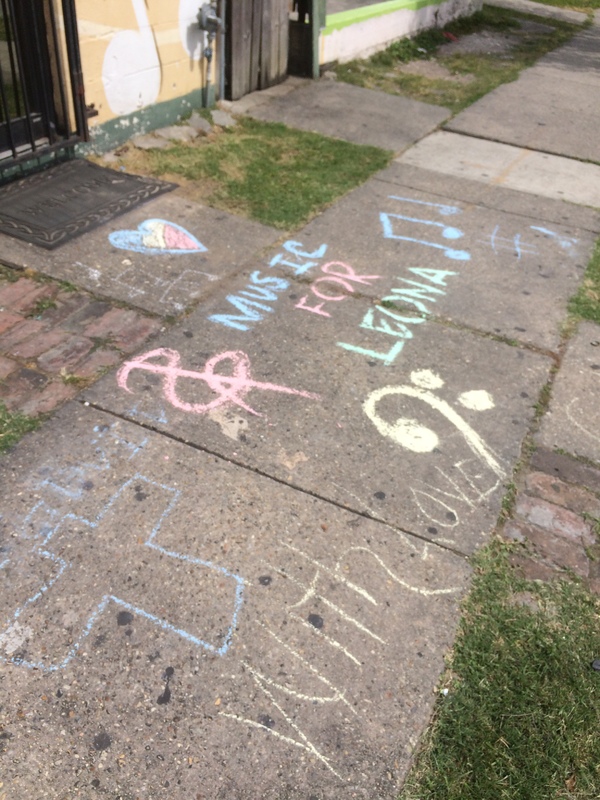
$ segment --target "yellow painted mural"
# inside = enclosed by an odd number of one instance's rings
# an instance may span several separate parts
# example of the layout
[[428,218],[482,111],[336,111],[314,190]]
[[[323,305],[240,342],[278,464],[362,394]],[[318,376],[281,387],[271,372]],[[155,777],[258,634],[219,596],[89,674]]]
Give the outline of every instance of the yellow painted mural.
[[[203,55],[206,35],[198,28],[197,15],[201,2],[196,0],[77,0],[77,14],[86,99],[88,104],[94,104],[99,115],[91,121],[94,127],[115,118],[135,113],[145,107],[184,96],[204,86],[206,81],[206,61]],[[215,57],[213,61],[213,77],[218,61]]]

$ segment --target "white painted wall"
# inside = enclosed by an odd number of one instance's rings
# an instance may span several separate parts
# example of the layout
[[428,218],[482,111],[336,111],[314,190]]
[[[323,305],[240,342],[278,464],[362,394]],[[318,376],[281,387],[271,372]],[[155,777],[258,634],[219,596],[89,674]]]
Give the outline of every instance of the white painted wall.
[[402,9],[361,21],[338,30],[321,35],[319,61],[321,65],[330,64],[334,62],[343,63],[358,58],[364,58],[384,49],[398,39],[413,35],[422,30],[437,27],[442,27],[454,19],[472,14],[481,8],[483,0],[446,0],[445,2],[428,6],[417,10]]

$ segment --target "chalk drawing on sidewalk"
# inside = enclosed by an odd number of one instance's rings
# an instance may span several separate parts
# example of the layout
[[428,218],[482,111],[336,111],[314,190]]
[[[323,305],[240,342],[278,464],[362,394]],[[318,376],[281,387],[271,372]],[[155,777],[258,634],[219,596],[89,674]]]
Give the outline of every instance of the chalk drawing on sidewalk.
[[149,413],[139,409],[137,404],[126,410],[126,414],[132,418],[137,418],[146,419],[153,423],[157,423],[162,425],[166,425],[170,422],[163,407],[160,407],[157,413]]
[[114,231],[109,234],[109,241],[116,248],[141,253],[145,255],[184,254],[206,252],[207,248],[191,233],[178,224],[163,219],[148,219],[139,224],[137,230],[122,230]]
[[[424,597],[455,593],[460,590],[456,587],[437,589],[430,589],[426,587],[421,587],[402,578],[392,570],[376,552],[369,547],[361,546],[355,546],[347,548],[336,561],[333,567],[328,567],[295,546],[281,541],[282,546],[290,550],[315,567],[317,571],[317,576],[322,572],[349,589],[374,606],[381,605],[372,594],[347,578],[343,571],[342,566],[350,555],[359,554],[362,561],[371,560],[375,561],[386,575],[394,582],[407,591],[423,595]],[[297,606],[310,599],[308,593]],[[311,587],[310,598],[313,592]]]
[[[339,779],[346,781],[350,776],[341,774],[335,760],[338,754],[321,731],[314,728],[314,706],[328,706],[332,716],[336,708],[341,722],[347,726],[354,717],[359,725],[364,712],[369,713],[351,693],[354,679],[363,685],[372,667],[371,661],[383,661],[387,640],[376,628],[378,622],[385,622],[392,598],[404,608],[406,593],[420,596],[423,601],[434,596],[455,595],[463,591],[461,586],[428,587],[428,570],[423,573],[422,583],[403,576],[378,553],[375,545],[349,546],[329,560],[327,556],[318,558],[292,543],[280,539],[279,544],[292,557],[295,570],[278,566],[269,559],[263,562],[269,573],[279,575],[287,588],[297,588],[300,596],[282,604],[286,620],[278,633],[258,618],[253,622],[267,633],[272,642],[267,647],[273,671],[248,657],[241,663],[261,693],[251,692],[252,701],[262,710],[268,701],[269,714],[250,716],[246,702],[243,712],[219,711],[221,716],[243,726],[262,730],[282,744],[308,752]],[[421,562],[431,558],[429,546],[415,543],[406,536],[407,554],[421,556]],[[307,616],[307,612],[316,608],[325,608],[327,621],[314,613]],[[335,668],[336,663],[346,663],[346,669]],[[305,575],[307,567],[311,568],[310,575],[300,578],[295,575]],[[346,677],[346,685],[340,685],[341,676]]]
[[278,298],[278,294],[289,287],[289,281],[272,276],[262,276],[259,270],[251,274],[245,289],[234,295],[227,295],[226,301],[240,313],[235,314],[213,314],[208,317],[209,320],[230,328],[246,331],[255,323],[262,321],[265,313],[271,313],[275,310],[268,303],[274,303]]
[[419,200],[412,198],[391,195],[389,199],[394,199],[399,201],[417,205],[421,205],[436,209],[441,216],[448,216],[462,213],[460,208],[452,205]]
[[[419,400],[442,415],[462,436],[473,453],[499,477],[504,477],[505,471],[497,457],[475,430],[444,400],[436,395],[435,391],[444,386],[444,381],[439,375],[427,369],[411,372],[411,385],[385,387],[372,392],[363,405],[363,410],[381,434],[407,449],[417,453],[430,453],[439,445],[440,439],[436,432],[413,418],[399,417],[392,425],[377,414],[377,405],[384,397],[397,395]],[[458,402],[471,410],[484,411],[494,407],[493,397],[486,390],[476,390],[459,395]]]
[[129,300],[136,300],[150,293],[159,292],[158,303],[169,307],[176,311],[183,311],[191,300],[198,298],[203,290],[205,282],[213,282],[219,280],[219,275],[197,269],[186,269],[172,277],[167,277],[163,274],[155,275],[145,269],[142,276],[139,266],[132,266],[130,259],[126,259],[122,262],[125,269],[113,276],[103,271],[99,266],[92,267],[79,261],[74,261],[74,266],[86,272],[88,280],[92,281],[99,287],[101,281],[104,286],[114,286],[121,297],[124,290]]
[[[253,389],[293,395],[309,399],[319,399],[319,395],[313,393],[252,379],[250,371],[250,358],[242,351],[228,351],[212,357],[207,362],[203,371],[188,370],[180,368],[181,356],[177,351],[166,348],[159,348],[125,362],[117,374],[118,385],[127,392],[131,392],[128,382],[131,371],[138,370],[160,375],[164,378],[163,390],[165,398],[174,408],[191,413],[205,414],[221,407],[237,406],[256,416],[263,416],[247,404],[244,398]],[[177,382],[184,379],[204,382],[210,391],[218,397],[205,403],[189,403],[179,397],[177,391]],[[231,363],[231,373],[227,375],[216,372],[216,368],[224,363]],[[153,362],[157,358],[166,360],[166,364]]]
[[427,521],[427,532],[435,536],[436,543],[456,544],[456,539],[439,536],[439,527],[448,531],[459,527],[463,510],[472,511],[484,504],[503,482],[500,478],[490,481],[489,472],[482,471],[479,459],[472,458],[456,462],[448,471],[435,466],[438,478],[434,484],[423,481],[415,481],[411,487],[411,493],[417,506]]
[[[502,236],[500,225],[496,225],[488,238],[479,240],[483,244],[489,244],[495,256],[507,252],[511,252],[519,262],[525,256],[539,254],[538,243],[525,241],[523,234],[519,232]],[[552,241],[558,245],[564,253],[571,257],[576,255],[576,245],[578,241],[576,238],[563,235],[541,226],[531,225],[527,229],[542,234],[544,239]]]
[[541,233],[546,237],[553,239],[558,243],[562,250],[566,251],[570,255],[575,256],[575,246],[578,242],[578,239],[560,234],[541,226],[535,226],[531,225],[530,229]]
[[[139,267],[128,267],[112,279],[114,283],[126,290],[130,299],[134,299],[140,295],[145,295],[154,288],[161,292],[158,298],[158,303],[170,306],[177,311],[183,310],[190,301],[196,299],[202,291],[206,282],[213,282],[219,280],[219,276],[201,270],[191,269],[186,269],[172,278],[165,277],[161,275],[153,275],[145,270],[143,277],[148,288],[141,288]],[[182,303],[173,298],[180,298]]]
[[[442,435],[428,423],[424,424],[413,416],[400,416],[390,423],[378,413],[378,404],[386,398],[395,398],[403,409],[402,397],[424,403],[424,411],[432,410],[452,425],[472,453],[472,457],[460,459],[448,469],[433,465],[439,479],[435,483],[417,480],[412,483],[410,491],[417,506],[427,521],[429,534],[437,535],[439,526],[445,529],[456,528],[460,522],[461,509],[475,510],[499,487],[506,475],[506,469],[500,459],[471,425],[446,401],[437,394],[444,387],[444,380],[436,373],[428,369],[411,372],[411,383],[403,386],[389,386],[372,392],[363,405],[364,412],[382,435],[409,451],[419,454],[434,453],[442,444]],[[462,392],[457,399],[458,404],[471,411],[482,412],[495,408],[493,396],[484,389]],[[453,539],[439,539],[435,541],[454,543]]]
[[386,366],[391,365],[402,351],[406,342],[413,337],[412,326],[425,323],[426,318],[413,315],[408,316],[397,309],[403,306],[412,306],[419,314],[430,314],[434,310],[429,306],[446,295],[447,283],[448,278],[459,274],[453,271],[411,267],[407,270],[421,281],[399,277],[398,281],[401,285],[390,290],[390,294],[382,298],[381,304],[368,309],[359,327],[366,330],[383,334],[392,337],[392,343],[388,350],[379,351],[345,342],[337,342],[338,346],[355,353],[383,361]]
[[[322,310],[325,303],[336,303],[344,300],[356,291],[354,284],[358,284],[360,290],[363,286],[370,286],[372,281],[378,280],[383,276],[373,275],[358,275],[351,266],[342,262],[329,262],[321,267],[322,276],[318,278],[311,284],[310,291],[313,295],[312,301],[313,305],[307,305],[308,295],[303,296],[294,308],[301,309],[326,317],[331,317],[329,311]],[[324,291],[323,285],[329,285],[333,284],[334,295]],[[316,303],[314,297],[321,301]],[[342,290],[338,289],[341,285]]]
[[528,255],[537,254],[537,247],[533,244],[528,244],[523,241],[520,233],[515,234],[512,238],[500,236],[500,226],[496,225],[487,241],[484,240],[484,243],[489,243],[494,254],[497,255],[503,251],[508,251],[513,253],[520,262],[523,255]]
[[347,699],[344,691],[338,688],[309,661],[294,648],[285,642],[264,623],[257,622],[277,643],[280,647],[292,656],[300,665],[302,669],[323,686],[331,694],[309,694],[295,690],[289,686],[275,680],[248,662],[242,662],[257,686],[273,707],[282,717],[291,730],[292,735],[288,736],[280,733],[264,721],[263,722],[250,719],[241,715],[227,712],[220,712],[220,716],[231,719],[246,726],[261,728],[283,742],[304,750],[319,761],[341,781],[342,777],[331,764],[331,758],[326,757],[313,743],[290,714],[286,713],[281,701],[277,701],[276,694],[290,697],[298,701],[312,705],[341,704],[345,706],[346,712],[358,717],[358,712]]
[[133,441],[120,435],[115,429],[117,424],[103,424],[94,426],[93,430],[94,436],[90,442],[94,447],[94,460],[85,462],[53,467],[43,466],[37,471],[40,481],[38,485],[40,489],[48,488],[59,495],[72,500],[78,500],[93,487],[93,479],[96,474],[110,470],[112,457],[118,453],[118,458],[134,459],[146,446],[149,440],[145,437],[137,441]]
[[[244,288],[225,297],[228,313],[215,313],[207,317],[210,321],[236,330],[247,331],[262,321],[267,314],[275,312],[274,305],[282,293],[291,286],[287,279],[263,274],[258,270],[251,273]],[[301,276],[318,264],[327,251],[327,243],[310,252],[306,251],[302,243],[290,240],[282,245],[283,252],[278,253],[270,259],[269,267],[290,268],[295,276]]]
[[[455,249],[449,243],[460,239],[464,236],[464,232],[442,220],[415,217],[404,214],[380,212],[379,216],[383,231],[384,238],[411,242],[442,251],[443,255],[450,260],[465,261],[470,260],[471,256],[467,250]],[[429,203],[399,196],[390,195],[389,199],[398,201],[402,203],[424,205],[436,209],[440,216],[445,216],[462,213],[458,207],[443,204]],[[433,235],[437,231],[441,237],[439,241],[418,238],[408,234],[414,225],[424,226],[426,232]]]
[[[0,638],[0,650],[5,660],[27,667],[52,672],[64,668],[74,657],[100,617],[111,602],[196,646],[218,656],[224,656],[230,647],[239,611],[243,603],[245,582],[240,576],[212,562],[162,547],[156,540],[180,498],[181,490],[150,480],[139,473],[123,482],[94,518],[88,518],[71,512],[63,513],[40,500],[33,508],[24,522],[26,537],[30,538],[31,521],[42,513],[46,522],[37,527],[38,539],[32,552],[46,568],[42,571],[50,574],[16,610],[6,623]],[[202,581],[205,570],[231,581],[230,595],[231,610],[228,628],[214,641],[209,641],[196,631],[187,630],[171,622],[160,613],[155,613],[137,604],[132,596],[134,590],[124,577],[116,595],[113,589],[113,581],[119,582],[115,574],[114,554],[106,564],[101,561],[102,550],[93,549],[99,563],[90,565],[86,552],[77,552],[85,543],[87,533],[93,534],[97,541],[105,541],[118,532],[120,560],[127,545],[120,530],[116,531],[114,524],[104,524],[116,505],[133,493],[146,497],[152,491],[163,495],[155,523],[144,542],[137,541],[130,533],[132,549],[130,564],[140,564],[139,544],[148,549],[142,559],[144,568],[151,575],[152,562],[163,570],[167,559],[189,565],[198,570],[198,581]],[[33,631],[26,622],[37,615],[50,620],[53,600],[61,609],[61,585],[71,570],[77,570],[77,579],[88,584],[78,595],[69,600],[73,607],[88,604],[89,617],[72,636],[64,654],[52,661],[41,645],[37,659],[30,655],[42,633]],[[18,654],[24,644],[26,655]],[[162,609],[163,597],[159,602]]]
[[[303,244],[300,242],[289,240],[282,245],[285,252],[277,253],[269,262],[269,267],[284,266],[291,269],[296,277],[303,275],[310,269],[318,264],[318,261],[322,259],[327,251],[328,245],[324,243],[313,251],[309,252],[305,250]],[[294,257],[294,261],[289,260]]]

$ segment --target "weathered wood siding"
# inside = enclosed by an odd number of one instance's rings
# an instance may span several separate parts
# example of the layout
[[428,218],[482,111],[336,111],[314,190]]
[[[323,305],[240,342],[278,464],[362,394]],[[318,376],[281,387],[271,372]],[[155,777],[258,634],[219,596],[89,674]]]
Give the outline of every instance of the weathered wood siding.
[[287,74],[290,0],[228,0],[227,13],[227,69],[228,97],[235,100],[253,91],[266,88],[283,80]]

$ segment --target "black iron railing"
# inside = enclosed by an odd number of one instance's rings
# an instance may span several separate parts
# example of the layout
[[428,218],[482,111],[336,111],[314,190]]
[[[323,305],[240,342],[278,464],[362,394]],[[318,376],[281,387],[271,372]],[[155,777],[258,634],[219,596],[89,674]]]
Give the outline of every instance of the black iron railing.
[[0,0],[0,170],[4,171],[8,166],[63,149],[72,148],[77,142],[87,139],[87,120],[74,4],[74,0]]

